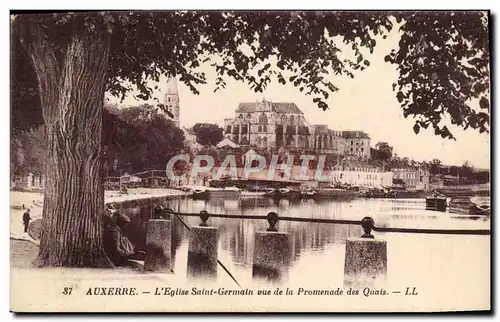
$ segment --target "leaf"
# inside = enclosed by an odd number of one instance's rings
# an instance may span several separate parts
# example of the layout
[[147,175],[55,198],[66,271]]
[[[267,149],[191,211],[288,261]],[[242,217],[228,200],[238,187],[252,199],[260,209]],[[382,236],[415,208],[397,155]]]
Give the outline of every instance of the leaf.
[[397,99],[400,104],[402,102],[404,98],[404,94],[400,91],[399,91],[396,96]]
[[416,133],[414,134],[418,134],[420,129],[420,126],[417,124],[416,123],[413,127],[413,131]]
[[483,98],[482,96],[479,102],[480,107],[483,109],[488,109],[488,111],[490,107],[489,102],[489,100],[483,96]]
[[318,103],[318,107],[321,109],[325,110],[328,109],[328,105],[324,102],[323,101],[319,101]]

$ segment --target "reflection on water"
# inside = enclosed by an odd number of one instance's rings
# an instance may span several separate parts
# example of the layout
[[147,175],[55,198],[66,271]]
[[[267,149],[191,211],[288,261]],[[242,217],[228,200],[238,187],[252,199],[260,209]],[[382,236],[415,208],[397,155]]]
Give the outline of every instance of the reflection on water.
[[[490,229],[490,219],[473,220],[469,219],[463,220],[449,213],[425,210],[425,199],[358,199],[346,201],[332,200],[303,200],[295,201],[264,198],[248,198],[238,200],[212,199],[208,201],[202,200],[183,199],[166,201],[163,206],[181,212],[197,213],[203,210],[213,213],[262,216],[272,211],[277,212],[280,216],[360,220],[367,215],[375,219],[375,226],[421,228],[460,229]],[[311,269],[316,270],[318,274],[329,274],[328,268],[312,267],[304,262],[322,262],[337,267],[332,273],[342,276],[343,254],[346,237],[360,237],[363,233],[361,226],[353,225],[320,224],[282,221],[278,223],[278,230],[290,234],[292,256],[291,260],[292,278],[302,278],[304,273],[315,274]],[[268,227],[267,221],[261,220],[210,218],[207,224],[219,227],[219,257],[239,279],[248,279],[251,274],[255,231],[265,231]],[[122,208],[123,212],[130,216],[131,223],[126,232],[131,241],[140,249],[144,249],[147,220],[153,216],[153,207],[157,205],[150,202],[150,204],[134,208]],[[173,235],[172,246],[174,269],[180,275],[185,275],[189,232],[180,221],[174,218],[172,223]],[[201,220],[197,217],[182,217],[188,225],[197,225]],[[417,236],[413,234],[406,237],[414,241],[418,238],[429,238],[424,235]],[[388,234],[375,233],[376,238],[387,238]],[[219,272],[218,276],[226,274]]]

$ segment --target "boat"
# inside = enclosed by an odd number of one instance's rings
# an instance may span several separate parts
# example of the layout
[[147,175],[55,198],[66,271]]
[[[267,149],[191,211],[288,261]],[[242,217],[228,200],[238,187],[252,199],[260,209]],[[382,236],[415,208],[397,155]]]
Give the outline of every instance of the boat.
[[387,193],[382,189],[374,188],[372,188],[370,189],[364,193],[363,194],[364,197],[369,198],[384,198],[388,197],[388,193]]
[[281,188],[277,190],[278,194],[278,197],[282,198],[291,199],[300,199],[301,197],[301,192],[298,190],[294,190],[287,188]]
[[223,198],[236,199],[240,197],[241,195],[241,191],[239,188],[235,187],[227,187],[223,188],[213,188],[208,190],[208,191],[210,198]]
[[301,197],[305,199],[309,198],[313,198],[316,194],[316,193],[317,192],[312,189],[307,189],[301,192]]
[[426,208],[430,210],[446,211],[447,205],[447,200],[446,196],[436,193],[431,196],[426,197]]
[[472,215],[486,216],[490,216],[491,213],[490,204],[489,200],[485,200],[482,198],[471,201],[469,208],[469,214]]
[[192,197],[193,199],[202,200],[209,199],[210,195],[208,191],[208,190],[200,188],[196,188],[192,190]]
[[241,197],[244,198],[260,197],[265,196],[267,192],[263,191],[246,191],[246,190],[241,192]]
[[466,215],[470,214],[470,210],[472,205],[471,198],[469,197],[454,197],[449,200],[448,207],[447,207],[449,212],[455,214],[459,214]]
[[320,199],[337,198],[352,198],[359,194],[358,192],[353,189],[333,188],[327,187],[329,188],[321,188],[317,190],[314,196],[314,198]]

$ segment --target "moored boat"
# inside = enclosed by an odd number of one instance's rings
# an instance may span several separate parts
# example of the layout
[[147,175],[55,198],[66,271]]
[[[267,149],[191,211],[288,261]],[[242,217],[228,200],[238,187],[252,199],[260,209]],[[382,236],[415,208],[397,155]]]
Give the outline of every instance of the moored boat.
[[192,190],[192,198],[195,199],[209,199],[210,196],[208,190],[200,188],[196,188]]
[[265,196],[267,192],[263,191],[242,191],[241,193],[241,197],[249,198],[256,197],[260,197]]
[[240,197],[241,195],[241,191],[239,188],[235,187],[226,187],[224,188],[218,188],[220,189],[213,188],[208,190],[210,198],[224,198],[235,199]]
[[281,188],[277,190],[278,194],[278,197],[282,198],[291,199],[297,199],[301,198],[301,192],[298,190],[294,190],[287,188]]
[[435,193],[431,196],[426,197],[426,208],[430,210],[446,211],[447,205],[447,200],[446,196]]
[[477,204],[472,202],[469,209],[469,214],[475,216],[488,216],[491,214],[490,205],[488,204]]
[[307,189],[301,192],[301,197],[305,199],[310,198],[314,198],[315,194],[316,196],[316,191],[315,191],[312,189]]
[[193,199],[204,199],[204,200],[212,198],[222,198],[235,199],[241,197],[241,190],[235,187],[218,188],[206,187],[197,187],[192,190],[192,195]]
[[360,193],[353,189],[331,188],[321,188],[316,191],[314,198],[322,199],[333,198],[352,198],[358,195]]
[[449,200],[448,207],[447,207],[449,212],[455,214],[461,214],[466,215],[470,214],[470,209],[472,205],[471,198],[469,197],[454,197]]

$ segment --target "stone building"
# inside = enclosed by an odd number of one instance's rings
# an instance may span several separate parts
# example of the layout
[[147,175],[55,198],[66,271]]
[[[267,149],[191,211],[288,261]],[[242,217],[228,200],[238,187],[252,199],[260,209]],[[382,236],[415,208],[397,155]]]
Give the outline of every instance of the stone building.
[[166,90],[164,96],[163,103],[168,111],[173,114],[172,120],[178,128],[180,125],[179,121],[180,113],[180,104],[176,78],[170,77],[167,82]]
[[227,118],[224,122],[225,137],[242,146],[249,146],[265,150],[277,150],[281,148],[289,150],[327,154],[335,153],[342,154],[345,150],[345,141],[342,135],[342,132],[330,130],[326,125],[310,125],[305,118],[304,114],[295,103],[281,102],[273,102],[263,99],[262,101],[241,103],[237,107],[234,118]]
[[345,155],[352,156],[362,159],[370,159],[370,143],[371,139],[367,133],[360,131],[343,131],[342,135],[345,140]]
[[398,179],[402,180],[405,184],[406,188],[410,190],[422,190],[426,191],[429,190],[430,184],[430,174],[428,170],[423,168],[398,168],[390,170],[394,173],[394,179]]
[[389,171],[385,171],[381,169],[370,167],[343,167],[340,166],[332,168],[331,173],[332,183],[349,184],[349,185],[379,188],[382,187],[388,187],[392,186],[392,182],[394,174]]
[[198,143],[197,140],[196,134],[192,128],[183,127],[182,130],[184,134],[185,139],[184,142],[185,147],[194,152],[197,152],[199,151],[204,147]]

